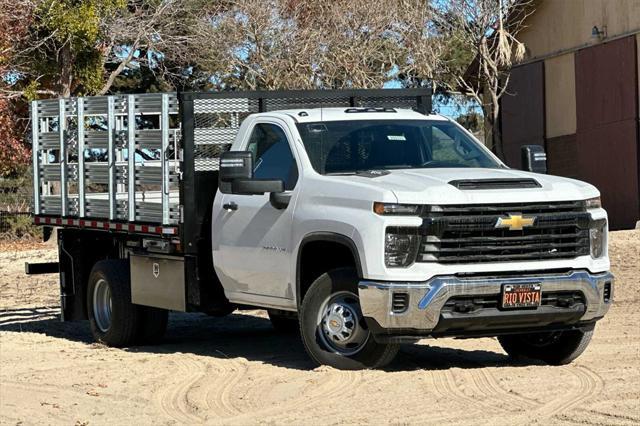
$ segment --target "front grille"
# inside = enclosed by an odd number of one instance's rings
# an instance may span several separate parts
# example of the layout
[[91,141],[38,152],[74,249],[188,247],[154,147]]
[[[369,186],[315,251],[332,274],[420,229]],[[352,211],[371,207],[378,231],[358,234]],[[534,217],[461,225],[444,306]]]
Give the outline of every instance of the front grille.
[[[590,215],[587,213],[583,202],[561,202],[555,203],[512,204],[459,206],[431,206],[423,213],[423,224],[419,231],[423,235],[416,262],[434,262],[443,264],[568,259],[589,254],[589,231]],[[534,221],[518,229],[518,217]],[[504,227],[497,227],[500,218]]]

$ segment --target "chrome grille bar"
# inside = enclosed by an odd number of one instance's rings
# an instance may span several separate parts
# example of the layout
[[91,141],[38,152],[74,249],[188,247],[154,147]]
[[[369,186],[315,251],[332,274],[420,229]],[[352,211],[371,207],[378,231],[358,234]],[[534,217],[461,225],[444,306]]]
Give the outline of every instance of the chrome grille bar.
[[[474,263],[573,258],[589,254],[589,229],[590,217],[581,201],[574,202],[457,206],[429,206],[423,214],[423,224],[418,231],[422,239],[416,262],[455,263]],[[509,217],[512,213],[535,219],[533,225],[517,230],[496,227],[499,218]],[[408,228],[400,229],[391,228],[389,232],[417,232]]]

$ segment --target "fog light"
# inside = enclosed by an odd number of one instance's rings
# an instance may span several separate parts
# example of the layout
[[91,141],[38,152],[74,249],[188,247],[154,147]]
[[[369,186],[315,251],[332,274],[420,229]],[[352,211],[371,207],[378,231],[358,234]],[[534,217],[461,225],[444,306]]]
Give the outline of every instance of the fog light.
[[606,242],[606,220],[602,219],[591,222],[589,233],[590,237],[590,250],[592,258],[598,258],[602,257],[604,253],[604,249]]
[[413,263],[415,260],[420,240],[419,236],[414,234],[407,234],[391,233],[387,232],[385,239],[385,264],[389,267],[406,267]]

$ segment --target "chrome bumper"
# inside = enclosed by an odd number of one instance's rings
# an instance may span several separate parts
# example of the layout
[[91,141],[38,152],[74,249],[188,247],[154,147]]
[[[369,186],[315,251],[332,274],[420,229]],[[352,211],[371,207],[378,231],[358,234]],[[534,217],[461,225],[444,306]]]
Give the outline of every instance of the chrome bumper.
[[[579,321],[587,321],[600,318],[606,314],[613,299],[613,275],[609,273],[592,274],[586,271],[578,270],[566,274],[551,275],[543,274],[538,276],[532,275],[517,277],[480,277],[464,278],[453,276],[439,276],[425,282],[393,282],[361,281],[359,285],[359,294],[362,311],[365,317],[374,319],[385,330],[402,329],[413,329],[427,332],[437,327],[442,308],[452,296],[476,296],[499,295],[503,284],[540,283],[542,292],[570,291],[581,291],[586,299],[586,310]],[[408,294],[409,299],[408,308],[402,313],[392,312],[392,297],[395,292]],[[608,302],[603,301],[603,294],[605,283],[611,283],[611,292]],[[513,316],[515,311],[500,311],[506,316]]]

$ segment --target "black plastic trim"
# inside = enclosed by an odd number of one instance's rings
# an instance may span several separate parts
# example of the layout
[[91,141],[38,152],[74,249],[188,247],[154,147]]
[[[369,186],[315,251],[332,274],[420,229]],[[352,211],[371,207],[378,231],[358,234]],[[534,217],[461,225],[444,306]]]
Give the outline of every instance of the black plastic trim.
[[356,245],[352,239],[342,234],[330,232],[313,232],[306,235],[301,242],[297,253],[296,268],[296,295],[298,307],[302,301],[299,296],[301,291],[301,257],[305,245],[311,242],[322,241],[337,243],[344,245],[350,250],[355,261],[357,274],[359,278],[363,278],[363,272],[361,260]]
[[29,275],[48,274],[57,273],[60,271],[60,267],[59,262],[32,263],[25,262],[25,274]]
[[501,179],[472,179],[454,180],[447,182],[451,185],[461,190],[477,190],[500,189],[534,188],[541,188],[542,186],[537,180],[530,178],[503,178]]
[[471,330],[462,330],[450,328],[445,330],[433,330],[433,331],[414,329],[385,329],[380,326],[375,319],[369,317],[365,317],[366,322],[377,342],[410,342],[429,337],[437,338],[444,337],[466,338],[489,337],[512,334],[537,333],[556,331],[581,330],[584,331],[592,330],[597,322],[602,317],[591,320],[579,322],[565,322],[559,321],[549,324],[531,324],[518,327],[500,327],[482,328]]

